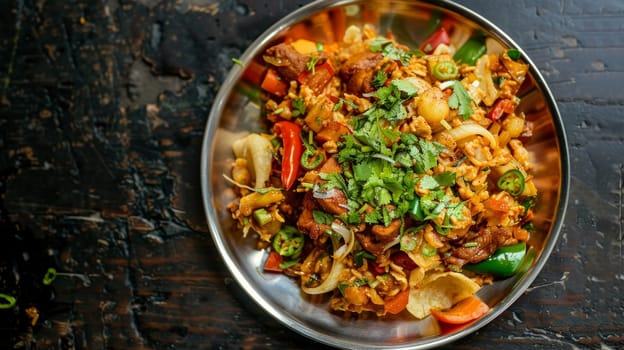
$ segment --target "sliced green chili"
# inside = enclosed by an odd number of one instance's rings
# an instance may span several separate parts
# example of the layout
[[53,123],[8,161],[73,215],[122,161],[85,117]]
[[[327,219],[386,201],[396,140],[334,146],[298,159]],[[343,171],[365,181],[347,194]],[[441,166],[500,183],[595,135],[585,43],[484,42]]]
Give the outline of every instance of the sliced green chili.
[[301,138],[305,149],[301,155],[300,164],[303,167],[307,170],[313,169],[319,166],[325,159],[324,154],[313,146],[313,135],[312,131],[309,131],[307,141],[303,134]]
[[421,252],[423,256],[428,257],[432,257],[437,254],[437,249],[429,244],[428,243],[424,243],[421,248]]
[[253,212],[253,216],[256,222],[261,226],[263,226],[268,223],[273,219],[271,214],[264,208],[259,208],[261,209],[258,209]]
[[272,246],[275,251],[282,256],[287,257],[296,257],[300,254],[303,249],[304,245],[304,238],[303,234],[298,231],[295,227],[289,226],[285,226],[273,237]]
[[409,215],[413,218],[417,220],[422,221],[426,218],[425,217],[420,201],[420,197],[415,197],[409,204],[408,211]]
[[307,147],[302,154],[301,158],[300,163],[305,169],[309,170],[313,169],[317,167],[323,162],[325,158],[322,152],[317,151],[313,151]]
[[520,54],[519,50],[515,49],[510,49],[506,51],[509,58],[513,60],[517,60],[520,56]]
[[55,268],[49,267],[51,268],[48,268],[43,278],[42,283],[45,285],[49,285],[55,280],[57,276],[57,272]]
[[0,309],[9,309],[15,306],[16,304],[16,298],[10,295],[4,294],[5,293],[0,293]]
[[522,242],[514,245],[505,246],[498,249],[489,257],[487,259],[475,264],[468,264],[464,265],[464,269],[479,273],[488,273],[498,277],[508,277],[515,274],[522,263],[526,253],[526,242]]
[[439,62],[435,64],[432,70],[434,77],[440,80],[448,80],[456,78],[458,75],[458,70],[456,65],[454,62],[447,61],[443,62]]
[[518,196],[524,192],[525,184],[525,179],[523,174],[517,169],[511,169],[506,172],[498,179],[497,184],[498,188],[506,191],[510,193],[514,197]]
[[453,58],[455,61],[464,63],[470,65],[474,65],[479,58],[486,53],[485,37],[482,35],[478,35],[472,37],[465,42],[457,51],[454,55]]

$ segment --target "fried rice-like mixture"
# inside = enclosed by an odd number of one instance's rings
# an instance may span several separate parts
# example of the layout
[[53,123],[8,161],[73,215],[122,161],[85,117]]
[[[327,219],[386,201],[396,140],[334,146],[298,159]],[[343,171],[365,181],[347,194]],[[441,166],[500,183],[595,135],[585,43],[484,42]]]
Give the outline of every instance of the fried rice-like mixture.
[[381,316],[402,311],[394,306],[400,295],[421,288],[430,275],[438,273],[462,273],[478,286],[492,282],[492,275],[467,271],[464,267],[486,260],[500,248],[528,241],[530,236],[531,206],[538,192],[532,181],[530,156],[523,144],[531,134],[531,125],[522,113],[515,112],[519,100],[517,96],[529,67],[504,51],[484,54],[473,64],[458,62],[452,57],[457,50],[452,43],[439,45],[428,53],[411,50],[389,36],[379,36],[372,27],[349,27],[342,42],[322,45],[304,40],[290,39],[269,48],[264,53],[265,77],[261,84],[265,94],[263,110],[269,128],[267,133],[252,133],[234,143],[234,158],[230,179],[238,196],[228,207],[245,234],[251,231],[258,234],[258,247],[269,251],[264,270],[284,273],[296,279],[306,294],[329,294],[331,309],[358,313],[369,311]]

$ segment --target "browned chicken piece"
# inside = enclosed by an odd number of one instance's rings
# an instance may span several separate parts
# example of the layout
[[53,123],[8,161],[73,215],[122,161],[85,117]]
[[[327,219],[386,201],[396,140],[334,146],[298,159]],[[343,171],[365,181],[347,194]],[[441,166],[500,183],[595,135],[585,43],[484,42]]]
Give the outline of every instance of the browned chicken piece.
[[[494,253],[499,247],[513,243],[513,233],[511,227],[484,227],[477,232],[473,232],[468,234],[458,247],[451,249],[451,255],[446,259],[448,263],[462,267],[465,263],[477,263],[486,259]],[[475,242],[476,245],[468,247],[463,245],[468,242]]]
[[377,236],[371,233],[363,232],[359,232],[354,234],[364,249],[372,254],[376,256],[381,256],[384,250],[385,246],[395,238],[394,236],[385,237],[381,236]]
[[350,129],[345,125],[341,123],[333,121],[330,121],[327,125],[322,128],[320,132],[316,135],[316,139],[322,143],[324,143],[331,140],[336,142],[340,141],[341,136],[350,133]]
[[323,198],[316,198],[317,202],[322,209],[327,212],[332,214],[339,215],[344,214],[348,212],[347,199],[345,195],[341,190],[335,189],[331,197]]
[[402,222],[399,218],[391,221],[390,225],[386,226],[382,225],[373,225],[370,231],[379,238],[383,238],[385,240],[391,237],[393,239],[398,235]]
[[379,63],[383,61],[383,56],[381,53],[363,52],[362,53],[355,55],[346,61],[341,68],[339,73],[341,78],[346,82],[346,92],[358,95],[370,92],[375,91],[375,87],[372,84],[372,79],[376,73],[375,69]]
[[[341,190],[337,189],[332,189],[333,195],[329,197],[325,198],[315,198],[319,206],[324,210],[329,213],[338,215],[346,213],[348,211],[347,206],[347,199],[345,194]],[[342,172],[342,168],[336,159],[332,157],[327,160],[320,168],[319,173],[324,173],[328,174],[333,173],[338,173]],[[316,183],[324,183],[325,181],[318,178]]]
[[330,81],[332,78],[332,74],[328,70],[324,69],[317,69],[314,73],[310,73],[307,77],[302,83],[303,84],[309,86],[314,92],[318,94],[322,92],[325,87]]
[[304,197],[302,204],[303,210],[299,216],[297,222],[297,228],[302,232],[307,234],[311,239],[315,240],[322,236],[326,231],[330,229],[330,226],[325,224],[321,224],[315,221],[313,216],[313,212],[317,207],[311,193],[307,193]]
[[319,171],[321,173],[331,174],[332,173],[341,173],[342,169],[340,165],[336,159],[332,157],[327,160],[321,167]]
[[[298,52],[289,44],[282,43],[267,49],[263,59],[276,68],[281,77],[287,81],[296,80],[302,72],[307,71],[307,63],[311,60],[311,55],[305,55]],[[324,53],[320,52],[317,56],[318,59],[316,63],[319,64],[323,63],[327,58]]]

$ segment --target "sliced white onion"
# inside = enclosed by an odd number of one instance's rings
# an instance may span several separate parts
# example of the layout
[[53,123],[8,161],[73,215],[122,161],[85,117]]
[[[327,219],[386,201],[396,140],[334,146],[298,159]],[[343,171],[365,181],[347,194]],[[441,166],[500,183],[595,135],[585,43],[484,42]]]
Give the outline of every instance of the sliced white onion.
[[452,137],[456,141],[472,136],[476,135],[480,135],[487,139],[490,144],[491,148],[497,148],[497,143],[495,138],[488,130],[481,126],[477,124],[473,123],[467,123],[459,126],[450,130],[443,131]]
[[332,223],[331,228],[342,236],[345,242],[346,243],[338,248],[339,249],[334,250],[334,260],[342,261],[349,253],[353,250],[355,242],[354,231],[349,229],[342,225],[336,223]]
[[447,81],[440,83],[439,88],[442,90],[444,90],[453,86],[457,81],[458,80],[447,80]]
[[362,96],[366,98],[369,98],[375,96],[375,92],[369,92],[367,93],[363,93]]
[[336,196],[336,190],[335,188],[331,188],[327,190],[321,190],[320,185],[319,187],[317,183],[314,187],[312,195],[315,198],[321,199],[325,199],[330,198]]
[[398,235],[394,239],[386,244],[383,249],[384,252],[394,246],[400,243],[401,237],[402,236]]
[[[301,287],[303,292],[313,295],[326,293],[334,290],[337,286],[339,282],[338,278],[339,278],[342,271],[344,270],[345,266],[342,259],[340,260],[334,258],[331,270],[327,277],[319,286],[310,288],[305,286],[303,283]],[[335,251],[337,251],[338,243],[339,245],[338,239],[332,237],[331,240]]]
[[335,222],[332,222],[331,227],[332,230],[342,236],[344,241],[348,244],[350,240],[352,235],[351,234],[352,232],[345,226]]

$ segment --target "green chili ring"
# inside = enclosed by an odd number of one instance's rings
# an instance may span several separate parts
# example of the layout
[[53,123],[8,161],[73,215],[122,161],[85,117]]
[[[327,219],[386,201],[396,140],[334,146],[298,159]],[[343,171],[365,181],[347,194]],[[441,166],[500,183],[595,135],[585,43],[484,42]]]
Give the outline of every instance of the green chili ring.
[[509,192],[512,196],[516,197],[520,195],[524,192],[525,186],[525,178],[521,171],[517,169],[511,169],[506,172],[498,179],[497,183],[497,187],[502,190]]
[[291,226],[285,226],[273,237],[272,246],[275,251],[279,254],[284,257],[296,257],[302,252],[305,242],[303,234],[301,233],[295,228]]
[[432,257],[436,255],[437,253],[437,249],[429,244],[425,242],[421,247],[421,252],[423,256],[428,257]]
[[46,272],[42,280],[42,283],[45,285],[49,285],[55,280],[57,276],[57,272],[55,268],[50,267]]
[[301,158],[300,163],[305,169],[310,170],[315,168],[319,166],[323,162],[325,158],[322,152],[312,150],[311,148],[306,148],[303,152]]
[[448,80],[456,78],[458,75],[458,70],[456,65],[454,62],[447,61],[443,62],[439,62],[435,64],[432,70],[434,77],[440,80]]
[[0,293],[0,309],[9,309],[15,306],[16,304],[16,298],[10,295],[2,293]]
[[519,50],[512,48],[513,49],[508,49],[507,52],[506,51],[508,57],[513,60],[516,60],[520,58],[520,54]]

